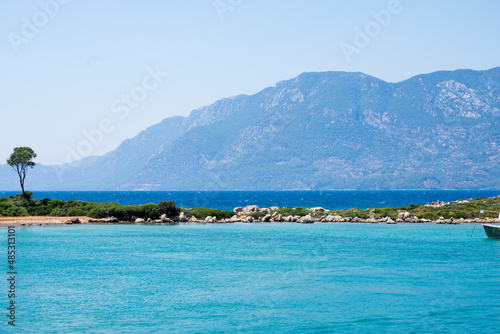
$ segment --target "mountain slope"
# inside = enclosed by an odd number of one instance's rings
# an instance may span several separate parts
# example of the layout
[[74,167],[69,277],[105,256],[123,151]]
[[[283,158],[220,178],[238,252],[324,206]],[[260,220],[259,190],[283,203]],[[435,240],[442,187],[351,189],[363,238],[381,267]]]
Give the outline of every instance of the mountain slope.
[[[281,82],[252,96],[243,95],[221,100],[192,112],[190,116],[170,118],[144,131],[136,137],[122,143],[118,149],[101,157],[86,159],[56,174],[53,167],[37,166],[27,183],[33,189],[157,190],[282,189],[461,189],[500,188],[500,67],[486,71],[461,70],[420,75],[399,83],[389,83],[361,73],[330,72],[302,74],[296,78]],[[0,189],[6,179],[0,167]]]

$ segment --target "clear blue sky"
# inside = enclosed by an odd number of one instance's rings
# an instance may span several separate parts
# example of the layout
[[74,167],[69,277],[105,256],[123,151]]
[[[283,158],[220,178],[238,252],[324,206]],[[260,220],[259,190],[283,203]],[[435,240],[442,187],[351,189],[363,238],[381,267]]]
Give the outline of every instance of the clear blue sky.
[[[167,117],[188,114],[192,110],[225,97],[241,94],[253,94],[279,81],[292,78],[303,72],[314,71],[360,71],[391,82],[403,80],[415,75],[440,70],[467,68],[480,70],[500,66],[500,1],[496,0],[415,0],[385,1],[325,0],[215,0],[136,1],[126,0],[60,0],[59,9],[53,5],[58,0],[26,1],[0,0],[1,128],[0,163],[4,163],[15,146],[31,146],[38,154],[37,162],[45,164],[63,163],[74,158],[67,152],[101,155],[115,148],[124,140]],[[355,45],[356,27],[362,30],[370,29],[370,42],[359,38]],[[358,49],[348,62],[340,46],[348,44]],[[390,18],[382,15],[378,24],[371,12],[392,9]],[[169,76],[160,75],[156,81],[149,73],[158,69]],[[125,102],[122,95],[133,93],[137,100]],[[92,143],[84,136],[84,130],[94,134]],[[98,128],[103,136],[95,135]]]

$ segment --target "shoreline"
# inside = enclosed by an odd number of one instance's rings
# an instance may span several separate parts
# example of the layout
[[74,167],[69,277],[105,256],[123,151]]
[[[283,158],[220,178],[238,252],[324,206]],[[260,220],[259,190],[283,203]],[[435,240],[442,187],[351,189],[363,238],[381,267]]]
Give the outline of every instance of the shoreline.
[[26,216],[22,217],[0,217],[0,227],[13,226],[11,225],[19,226],[17,225],[23,226],[56,225],[71,225],[66,223],[72,219],[78,218],[81,224],[88,224],[89,217],[62,217],[40,216]]
[[141,222],[121,221],[117,221],[113,218],[109,219],[98,219],[87,217],[58,217],[36,216],[29,216],[25,217],[0,217],[0,227],[15,226],[24,226],[28,227],[37,226],[79,225],[160,225],[165,226],[183,224],[232,224],[236,223],[253,224],[287,224],[291,223],[300,224],[381,224],[389,225],[404,224],[425,224],[448,225],[473,224],[491,224],[500,223],[500,219],[460,219],[451,221],[444,221],[423,220],[419,222],[404,221],[396,222],[392,222],[364,219],[359,219],[348,221],[326,221],[316,220],[304,222],[294,221],[289,222],[268,220],[270,221],[262,221],[256,220],[251,222],[247,221],[243,218],[233,219],[224,219],[207,221],[201,219],[186,221],[173,221],[167,222],[155,220]]

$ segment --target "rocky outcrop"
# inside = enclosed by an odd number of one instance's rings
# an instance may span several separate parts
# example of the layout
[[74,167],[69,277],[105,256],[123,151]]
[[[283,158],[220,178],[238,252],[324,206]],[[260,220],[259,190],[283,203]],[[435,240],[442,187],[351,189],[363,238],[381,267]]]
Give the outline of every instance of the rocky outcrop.
[[260,212],[260,208],[258,206],[254,205],[249,205],[245,207],[238,207],[233,210],[235,213],[240,214],[248,214],[258,212]]
[[71,220],[66,221],[66,224],[81,224],[81,222],[79,218],[78,217],[74,217],[74,218],[69,219]]
[[305,224],[314,223],[314,219],[309,215],[305,215],[307,216],[300,217],[297,221],[299,223]]
[[267,214],[263,217],[262,217],[260,221],[263,222],[270,222],[272,217],[270,214]]
[[321,207],[315,207],[313,208],[308,209],[313,212],[323,212],[328,211]]
[[283,220],[283,215],[281,214],[274,214],[272,217],[272,221],[275,222],[282,222]]
[[240,222],[242,221],[240,217],[237,215],[235,215],[231,217],[229,221],[229,222],[234,223]]
[[325,222],[345,222],[345,218],[341,216],[337,215],[327,215],[325,219]]

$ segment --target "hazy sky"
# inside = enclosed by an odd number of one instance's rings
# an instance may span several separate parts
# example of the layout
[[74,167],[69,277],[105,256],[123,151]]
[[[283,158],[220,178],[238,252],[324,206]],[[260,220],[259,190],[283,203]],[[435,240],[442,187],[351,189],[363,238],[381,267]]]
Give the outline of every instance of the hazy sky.
[[394,83],[414,75],[443,69],[448,70],[467,68],[480,70],[500,66],[500,1],[496,0],[402,0],[366,1],[344,0],[178,0],[174,1],[88,0],[50,0],[34,1],[0,0],[1,127],[0,163],[4,163],[15,146],[31,146],[38,154],[36,161],[45,164],[63,163],[85,155],[101,155],[115,148],[124,140],[167,117],[188,114],[192,110],[225,97],[241,94],[253,94],[280,81],[311,71],[360,71]]

